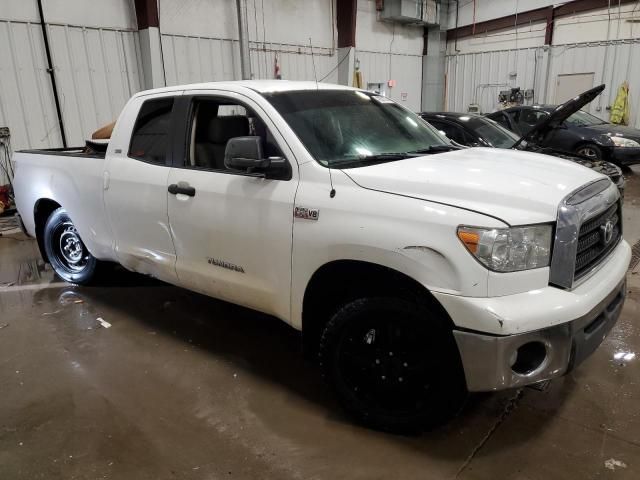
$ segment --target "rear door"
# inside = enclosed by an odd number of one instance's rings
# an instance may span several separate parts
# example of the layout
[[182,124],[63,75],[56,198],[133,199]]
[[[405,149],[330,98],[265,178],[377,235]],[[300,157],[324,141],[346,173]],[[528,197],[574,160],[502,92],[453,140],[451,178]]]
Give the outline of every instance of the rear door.
[[133,100],[137,105],[128,105],[126,111],[138,112],[137,116],[119,118],[115,136],[109,144],[104,182],[106,207],[110,220],[117,258],[122,265],[129,269],[175,283],[177,279],[175,268],[175,250],[169,227],[167,208],[167,183],[171,168],[171,147],[173,139],[171,124],[174,120],[173,114],[181,92],[157,95],[151,98],[141,97]]
[[[259,105],[244,95],[227,92],[199,91],[185,94],[181,101],[180,117],[187,120],[181,130],[188,141],[176,145],[175,162],[168,182],[175,194],[170,194],[168,204],[169,218],[176,248],[177,260],[176,268],[180,284],[196,291],[250,307],[286,319],[290,312],[291,257],[294,199],[298,183],[297,163],[283,138]],[[224,151],[229,138],[260,135],[265,155],[283,157],[290,163],[290,172],[281,178],[269,179],[251,176],[227,169],[224,164]]]

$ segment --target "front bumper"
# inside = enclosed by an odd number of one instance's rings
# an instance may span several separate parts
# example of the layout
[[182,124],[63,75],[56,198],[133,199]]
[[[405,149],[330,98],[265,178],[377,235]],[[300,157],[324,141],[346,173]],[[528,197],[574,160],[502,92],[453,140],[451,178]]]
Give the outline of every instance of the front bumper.
[[608,160],[616,164],[626,166],[636,164],[640,164],[640,148],[630,147],[614,147],[610,149],[610,155]]
[[[620,314],[626,295],[626,283],[624,279],[611,293],[586,315],[573,321],[541,330],[508,336],[495,336],[465,331],[454,331],[454,336],[458,346],[464,368],[468,391],[491,391],[528,385],[560,376],[567,373],[578,365],[595,351],[615,324]],[[518,355],[518,351],[522,346],[538,344],[543,352],[533,363],[541,362],[531,369],[518,367],[519,372],[514,370]]]
[[[594,273],[584,279],[571,290],[550,286],[517,294],[479,298],[433,292],[435,296],[448,313],[456,326],[454,333],[465,372],[467,387],[470,391],[491,391],[526,385],[563,375],[578,364],[594,351],[615,323],[620,313],[625,297],[625,279],[631,256],[631,248],[623,239]],[[544,360],[537,367],[523,374],[513,370],[514,352],[524,345],[532,342],[544,347]]]

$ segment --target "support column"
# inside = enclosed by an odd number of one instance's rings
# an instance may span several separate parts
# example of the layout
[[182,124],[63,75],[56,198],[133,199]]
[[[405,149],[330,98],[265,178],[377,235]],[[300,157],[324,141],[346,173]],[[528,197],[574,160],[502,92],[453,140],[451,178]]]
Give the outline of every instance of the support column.
[[423,52],[422,71],[422,90],[421,111],[440,111],[445,110],[445,65],[446,43],[446,32],[440,30],[440,26],[432,26],[425,30],[425,48]]
[[241,75],[243,80],[248,80],[252,78],[250,58],[249,39],[246,6],[246,1],[242,0],[236,0],[238,24],[240,53],[241,69]]
[[438,6],[438,12],[437,25],[430,25],[424,28],[424,37],[422,71],[422,86],[421,111],[441,111],[446,110],[445,100],[446,84],[445,86],[447,34],[446,30],[447,14],[446,7],[439,3]]
[[141,60],[144,78],[143,86],[146,89],[161,87],[166,85],[161,45],[157,0],[135,0],[135,7],[139,37],[141,54]]
[[337,61],[339,62],[338,71],[338,84],[348,86],[352,86],[353,80],[353,74],[355,66],[355,47],[349,46],[351,47],[346,47],[338,48]]
[[357,0],[337,0],[336,7],[336,21],[338,37],[338,52],[337,61],[339,62],[338,71],[338,83],[342,85],[352,86],[355,58],[356,17],[357,11]]

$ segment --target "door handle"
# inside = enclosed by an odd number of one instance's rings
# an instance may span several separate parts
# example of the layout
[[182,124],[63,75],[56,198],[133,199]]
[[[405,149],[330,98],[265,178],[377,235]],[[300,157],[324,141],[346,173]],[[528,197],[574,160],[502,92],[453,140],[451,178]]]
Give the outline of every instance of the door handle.
[[179,184],[170,184],[168,187],[168,192],[173,195],[182,194],[192,197],[194,197],[196,193],[195,187],[188,186],[188,184],[183,184],[182,182]]

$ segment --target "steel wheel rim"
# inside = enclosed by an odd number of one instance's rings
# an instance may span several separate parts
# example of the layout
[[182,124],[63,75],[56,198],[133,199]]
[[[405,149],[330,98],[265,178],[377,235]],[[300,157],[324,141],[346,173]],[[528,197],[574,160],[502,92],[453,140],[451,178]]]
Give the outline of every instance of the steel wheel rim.
[[74,225],[70,221],[66,221],[57,226],[53,235],[53,245],[56,246],[55,252],[58,262],[67,270],[72,273],[77,273],[82,271],[88,264],[90,257],[89,253],[83,243]]
[[587,158],[592,159],[598,159],[598,156],[596,150],[591,147],[584,147],[580,149],[579,149],[577,153]]

